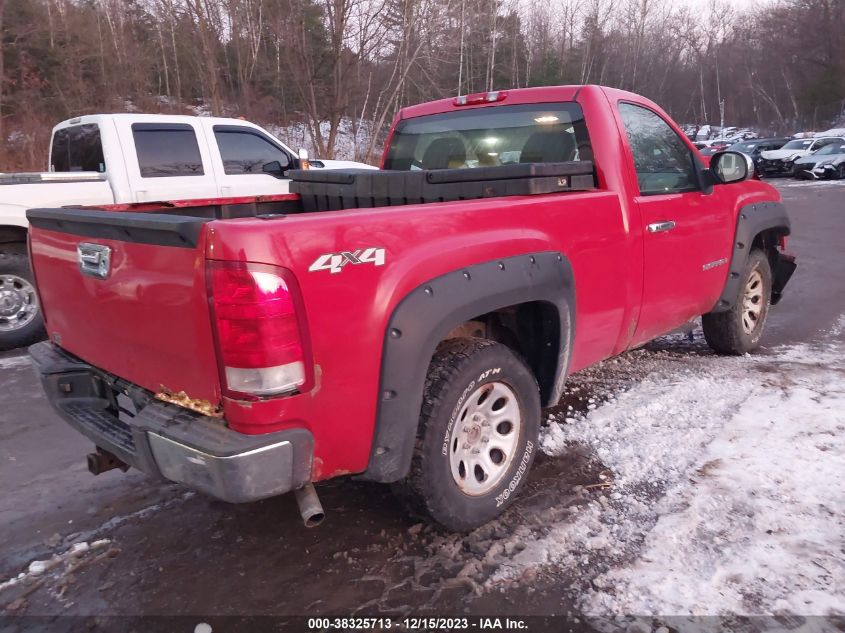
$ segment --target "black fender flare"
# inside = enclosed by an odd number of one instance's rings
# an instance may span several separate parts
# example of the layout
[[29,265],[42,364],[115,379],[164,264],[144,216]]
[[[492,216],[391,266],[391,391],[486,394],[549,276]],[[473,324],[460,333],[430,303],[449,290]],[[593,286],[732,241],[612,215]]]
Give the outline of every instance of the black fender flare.
[[[711,312],[724,312],[732,308],[738,295],[743,271],[756,237],[765,231],[771,231],[778,236],[790,235],[791,223],[785,207],[782,202],[769,201],[753,203],[742,206],[738,212],[733,251],[730,262],[728,275],[722,293]],[[776,258],[773,262],[773,289],[772,304],[777,303],[782,290],[795,268],[794,261],[777,251]]]
[[389,318],[384,338],[376,418],[368,467],[360,478],[386,483],[404,478],[409,470],[417,436],[425,380],[429,364],[438,344],[456,327],[477,316],[514,305],[537,302],[553,306],[558,319],[556,336],[548,336],[544,344],[555,357],[554,376],[544,393],[544,404],[556,403],[561,396],[570,357],[575,326],[575,286],[571,264],[565,256],[556,252],[537,252],[475,264],[444,274],[418,286],[401,300]]

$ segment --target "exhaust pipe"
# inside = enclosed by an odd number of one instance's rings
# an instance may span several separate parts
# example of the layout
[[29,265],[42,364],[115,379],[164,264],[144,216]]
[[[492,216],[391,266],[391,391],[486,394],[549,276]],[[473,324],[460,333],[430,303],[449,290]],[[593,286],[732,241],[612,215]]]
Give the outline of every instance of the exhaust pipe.
[[319,526],[325,517],[325,514],[313,484],[310,483],[299,489],[295,490],[295,495],[305,527],[309,528]]
[[109,452],[97,447],[95,453],[89,453],[86,457],[88,469],[95,476],[113,469],[119,469],[126,473],[130,466]]

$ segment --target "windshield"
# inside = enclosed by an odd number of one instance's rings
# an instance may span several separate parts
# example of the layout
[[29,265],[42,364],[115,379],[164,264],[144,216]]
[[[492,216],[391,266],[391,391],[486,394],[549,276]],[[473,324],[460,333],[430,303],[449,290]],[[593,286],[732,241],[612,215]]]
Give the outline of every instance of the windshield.
[[787,142],[781,149],[804,149],[808,148],[813,141],[813,139],[798,139]]
[[476,108],[403,120],[397,126],[391,138],[384,166],[388,170],[405,170],[488,167],[518,163],[538,163],[592,160],[592,152],[582,111],[578,103],[532,104]]
[[752,152],[756,148],[759,143],[757,142],[747,142],[743,143],[738,143],[727,148],[732,151],[747,152]]
[[832,143],[825,146],[818,150],[814,155],[827,155],[845,153],[845,143]]

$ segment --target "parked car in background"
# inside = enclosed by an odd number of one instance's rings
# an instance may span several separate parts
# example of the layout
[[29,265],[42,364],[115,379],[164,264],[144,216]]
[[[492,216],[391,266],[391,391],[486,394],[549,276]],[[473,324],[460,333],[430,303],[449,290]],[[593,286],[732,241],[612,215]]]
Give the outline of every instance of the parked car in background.
[[754,159],[758,158],[763,151],[778,150],[791,140],[786,137],[774,137],[772,138],[750,139],[735,143],[728,148],[732,151],[738,151],[749,155]]
[[811,179],[845,179],[845,139],[843,141],[826,145],[814,153],[796,160],[794,164],[794,174],[796,178]]
[[756,168],[761,159],[762,152],[780,149],[785,144],[791,140],[787,137],[771,137],[773,138],[750,139],[735,143],[727,148],[730,150],[741,152],[750,156],[754,162]]
[[[210,199],[283,195],[289,192],[289,179],[284,175],[287,169],[300,166],[297,154],[259,126],[241,119],[147,114],[111,114],[76,117],[58,124],[53,130],[47,173],[0,174],[0,351],[35,342],[44,333],[26,247],[28,225],[25,213],[28,208],[63,205],[106,205],[194,199]],[[369,168],[360,162],[310,160],[311,167],[331,168]]]
[[815,138],[793,139],[777,150],[763,151],[757,166],[758,173],[764,176],[791,175],[793,173],[794,163],[797,159],[815,152],[827,145],[844,141],[844,137],[813,137]]
[[711,156],[718,152],[724,151],[729,147],[729,143],[726,141],[716,141],[706,146],[702,149],[700,149],[701,156]]

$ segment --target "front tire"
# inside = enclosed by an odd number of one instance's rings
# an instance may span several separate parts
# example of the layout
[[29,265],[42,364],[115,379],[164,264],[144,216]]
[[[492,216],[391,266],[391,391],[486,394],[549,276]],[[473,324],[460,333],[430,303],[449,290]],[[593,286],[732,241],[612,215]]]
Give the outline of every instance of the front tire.
[[705,338],[709,346],[718,353],[739,355],[747,353],[759,347],[760,339],[765,328],[771,296],[772,280],[771,268],[768,259],[763,251],[756,249],[751,251],[743,272],[737,295],[730,310],[702,315],[702,322]]
[[451,531],[467,531],[482,525],[502,514],[514,500],[525,481],[537,450],[541,415],[539,391],[535,377],[524,361],[508,347],[487,339],[463,338],[443,342],[432,359],[426,381],[416,449],[409,476],[398,487],[399,496],[413,507]]

